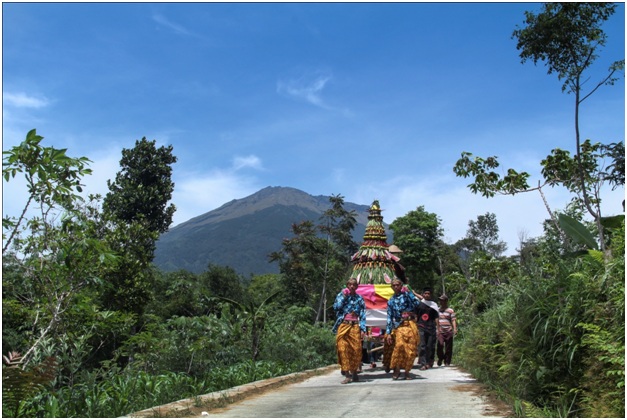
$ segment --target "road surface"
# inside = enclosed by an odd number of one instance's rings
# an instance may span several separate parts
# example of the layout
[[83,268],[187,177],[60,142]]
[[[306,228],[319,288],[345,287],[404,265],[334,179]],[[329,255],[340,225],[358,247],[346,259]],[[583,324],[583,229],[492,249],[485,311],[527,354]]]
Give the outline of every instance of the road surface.
[[370,418],[379,417],[388,418],[411,417],[478,418],[482,417],[503,418],[512,416],[505,405],[487,397],[484,387],[468,374],[453,366],[434,368],[424,371],[412,370],[414,380],[394,380],[379,367],[372,369],[364,365],[364,371],[360,376],[360,381],[344,385],[340,383],[343,379],[338,369],[333,369],[324,374],[308,378],[300,382],[284,385],[268,391],[246,397],[239,401],[222,408],[201,412],[200,417],[275,418],[303,418],[307,417],[328,418]]

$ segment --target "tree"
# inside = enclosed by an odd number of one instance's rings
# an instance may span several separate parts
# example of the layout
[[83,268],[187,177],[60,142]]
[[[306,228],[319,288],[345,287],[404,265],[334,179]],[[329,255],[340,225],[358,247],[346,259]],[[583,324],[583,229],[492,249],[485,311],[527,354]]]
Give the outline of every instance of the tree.
[[[323,273],[323,286],[317,313],[316,322],[318,322],[321,313],[323,317],[323,322],[326,322],[326,311],[322,309],[326,307],[327,295],[327,289],[330,276],[338,276],[348,268],[350,257],[358,248],[357,244],[353,239],[352,233],[356,224],[356,215],[354,211],[348,211],[344,209],[344,198],[340,195],[329,197],[331,208],[324,212],[320,219],[321,223],[318,227],[321,232],[327,236],[327,245],[325,255]],[[336,264],[344,260],[344,264]]]
[[104,203],[104,210],[113,215],[119,220],[128,223],[139,221],[145,221],[149,231],[162,233],[167,231],[172,222],[172,217],[176,209],[175,204],[167,204],[171,200],[174,184],[171,179],[172,173],[171,165],[176,163],[177,159],[172,153],[173,149],[171,145],[157,148],[155,145],[156,141],[147,141],[145,137],[140,141],[136,141],[134,149],[122,149],[121,169],[117,174],[114,182],[107,182],[110,192],[106,195]]
[[282,291],[281,284],[281,274],[263,274],[261,275],[254,275],[251,279],[251,281],[247,289],[247,292],[251,300],[256,303],[263,301],[267,295]]
[[607,37],[601,26],[615,11],[616,5],[611,3],[545,3],[541,13],[537,14],[526,12],[525,28],[517,28],[512,35],[518,39],[517,49],[521,51],[520,56],[523,63],[531,59],[536,65],[538,61],[545,61],[548,74],[556,73],[559,80],[563,81],[562,90],[575,95],[575,113],[574,118],[576,149],[576,160],[578,168],[579,186],[583,196],[584,205],[597,222],[601,243],[604,242],[601,222],[601,211],[599,203],[594,203],[589,196],[586,184],[586,172],[584,168],[579,122],[581,104],[603,85],[613,85],[617,78],[614,73],[624,69],[624,59],[611,64],[606,75],[602,78],[587,91],[583,90],[588,79],[584,75],[598,57],[598,50],[605,46]]
[[207,289],[212,297],[226,298],[243,302],[246,300],[244,294],[245,290],[242,285],[240,277],[234,269],[230,267],[224,267],[212,264],[209,264],[208,268],[204,273],[200,274],[200,278],[203,289]]
[[321,264],[324,260],[328,242],[317,235],[317,229],[311,220],[292,225],[292,231],[295,237],[283,239],[281,250],[270,254],[270,262],[278,261],[283,282],[285,303],[289,305],[309,306],[315,308],[321,293],[321,281],[324,276]]
[[394,243],[403,250],[402,262],[407,268],[407,275],[415,287],[434,286],[437,276],[440,271],[437,251],[439,243],[443,235],[443,230],[440,225],[440,220],[436,214],[427,212],[423,206],[419,206],[416,210],[410,211],[405,215],[394,220],[390,226],[394,233]]
[[156,281],[153,285],[154,295],[154,299],[146,306],[146,312],[157,315],[163,319],[168,319],[176,316],[193,317],[205,315],[209,313],[205,296],[210,295],[207,285],[200,281],[200,275],[184,270],[180,270],[172,272],[159,272],[156,277]]
[[[68,325],[78,330],[83,326],[67,313],[74,310],[83,290],[100,283],[102,271],[111,265],[116,258],[108,246],[97,234],[101,225],[100,215],[97,209],[98,197],[90,196],[87,202],[80,196],[82,176],[92,173],[87,167],[87,157],[73,158],[66,155],[66,150],[41,146],[42,137],[37,135],[35,130],[31,130],[23,143],[3,153],[3,179],[8,182],[19,174],[24,174],[29,196],[19,219],[3,218],[3,234],[7,232],[3,255],[3,273],[10,274],[3,281],[3,310],[7,304],[7,311],[2,313],[9,318],[7,324],[19,330],[23,340],[13,340],[23,346],[22,368],[41,359],[43,343],[47,343],[51,353],[61,353],[59,346],[69,341]],[[32,202],[38,203],[40,214],[29,219],[26,215]]]
[[[580,105],[603,85],[612,85],[618,80],[616,73],[624,69],[624,59],[611,64],[606,75],[588,90],[584,89],[589,78],[585,75],[597,58],[600,50],[606,43],[606,36],[600,26],[615,12],[615,5],[610,3],[575,3],[545,3],[540,14],[526,12],[525,28],[517,28],[511,36],[518,39],[517,48],[521,51],[520,56],[523,63],[528,60],[545,62],[549,74],[556,73],[559,80],[563,81],[562,91],[575,94],[575,158],[571,158],[568,151],[556,149],[542,162],[544,183],[538,182],[537,188],[531,188],[528,183],[529,174],[511,169],[503,176],[494,171],[499,165],[496,155],[487,158],[473,157],[471,153],[464,152],[453,168],[457,176],[465,177],[473,176],[475,181],[468,186],[473,193],[481,192],[485,197],[491,197],[495,194],[514,194],[536,190],[540,193],[555,226],[559,229],[559,222],[549,207],[542,191],[543,186],[561,185],[578,195],[578,199],[595,221],[602,250],[606,250],[599,193],[603,180],[615,186],[624,184],[624,144],[612,143],[607,145],[593,144],[588,140],[582,143],[579,129]],[[614,162],[604,169],[604,159],[609,157]]]
[[243,322],[244,326],[250,326],[251,346],[251,358],[253,362],[257,360],[261,350],[262,334],[265,328],[265,324],[267,315],[264,307],[270,304],[278,296],[280,292],[276,292],[266,297],[259,305],[251,301],[243,303],[235,300],[224,297],[220,297],[219,299],[229,303],[240,310],[244,314],[245,318]]
[[[85,157],[73,158],[66,155],[67,149],[57,149],[53,147],[43,147],[40,143],[44,138],[36,134],[36,129],[32,129],[21,144],[3,152],[3,168],[2,175],[5,183],[15,178],[18,173],[24,175],[29,195],[21,213],[18,218],[8,216],[3,218],[3,241],[7,241],[3,244],[3,254],[7,251],[13,241],[19,233],[31,205],[34,201],[39,206],[41,219],[31,219],[31,224],[36,223],[42,219],[47,219],[55,209],[70,209],[84,200],[78,193],[82,192],[81,178],[92,173],[88,166],[90,160]],[[47,229],[45,222],[42,228]]]
[[[610,145],[604,145],[586,140],[581,147],[581,165],[565,150],[557,148],[552,150],[550,155],[541,161],[542,168],[541,172],[543,180],[538,182],[537,187],[531,187],[528,182],[529,174],[525,172],[518,172],[511,168],[507,170],[507,175],[502,176],[494,170],[501,165],[495,155],[487,158],[475,157],[470,152],[463,152],[461,157],[455,164],[454,171],[457,176],[464,177],[474,177],[474,181],[468,186],[473,193],[480,193],[486,197],[492,197],[497,194],[506,195],[512,195],[534,191],[539,192],[555,228],[562,233],[562,240],[567,241],[559,225],[558,217],[548,204],[542,189],[547,186],[553,187],[562,186],[573,194],[572,204],[578,208],[586,209],[584,193],[590,202],[600,209],[601,200],[600,196],[602,185],[606,180],[615,186],[624,185],[624,180],[618,171],[624,167],[624,159],[620,159],[620,149],[624,150],[623,142]],[[585,192],[581,190],[579,179],[579,168],[583,168],[586,175]],[[612,164],[604,168],[605,162],[608,158],[612,160]],[[596,219],[597,227],[601,226],[602,218]]]
[[154,281],[154,274],[149,267],[154,258],[155,243],[161,233],[166,232],[171,223],[175,208],[173,204],[168,205],[174,186],[171,178],[172,170],[171,166],[177,159],[172,154],[172,146],[156,148],[155,140],[147,141],[145,137],[140,141],[136,141],[134,149],[122,149],[121,169],[117,174],[114,182],[108,181],[109,192],[104,199],[103,206],[104,214],[111,223],[108,240],[121,257],[117,269],[109,271],[107,278],[109,287],[106,292],[105,299],[107,306],[141,314],[150,297],[151,285]]
[[338,194],[334,196],[329,197],[331,207],[323,213],[320,219],[319,229],[324,234],[334,243],[340,248],[341,252],[345,255],[347,260],[358,248],[358,244],[354,241],[352,233],[356,225],[356,215],[355,211],[347,211],[344,207],[344,197]]
[[[352,231],[356,223],[354,212],[345,210],[342,195],[330,197],[331,208],[326,211],[320,218],[320,224],[316,225],[311,221],[305,221],[292,225],[292,231],[295,237],[283,239],[283,249],[273,253],[269,256],[271,262],[278,260],[284,288],[283,296],[288,304],[305,305],[311,307],[315,314],[315,322],[326,319],[326,290],[338,288],[343,282],[349,266],[349,252],[357,247],[352,238]],[[322,233],[326,238],[321,237]]]
[[505,242],[499,240],[499,229],[495,214],[489,212],[484,215],[478,216],[476,221],[471,220],[468,225],[467,238],[476,240],[479,245],[481,251],[491,256],[498,257],[508,248]]

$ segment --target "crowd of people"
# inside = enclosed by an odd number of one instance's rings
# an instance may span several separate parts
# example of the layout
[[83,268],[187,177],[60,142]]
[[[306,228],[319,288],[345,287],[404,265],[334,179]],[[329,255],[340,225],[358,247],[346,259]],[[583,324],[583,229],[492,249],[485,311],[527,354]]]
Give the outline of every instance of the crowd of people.
[[402,372],[405,380],[414,379],[410,373],[418,357],[418,369],[425,370],[433,368],[437,355],[437,366],[450,366],[452,358],[454,337],[457,333],[457,323],[454,310],[448,306],[448,297],[444,294],[439,297],[439,307],[432,299],[432,290],[426,287],[421,294],[411,290],[401,279],[395,278],[391,283],[393,294],[387,304],[387,323],[385,329],[366,327],[366,308],[364,300],[357,292],[358,282],[356,278],[350,278],[344,289],[337,295],[333,307],[336,314],[336,321],[333,328],[336,338],[338,360],[343,378],[342,384],[358,381],[362,364],[366,363],[375,368],[379,357],[382,357],[382,365],[386,373],[392,372],[392,380],[400,380]]

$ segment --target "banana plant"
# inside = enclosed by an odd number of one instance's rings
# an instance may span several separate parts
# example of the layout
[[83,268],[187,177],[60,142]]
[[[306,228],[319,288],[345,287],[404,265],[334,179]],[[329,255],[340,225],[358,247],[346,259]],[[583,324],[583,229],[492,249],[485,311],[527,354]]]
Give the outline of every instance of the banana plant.
[[559,214],[558,218],[561,229],[575,242],[586,246],[590,249],[598,250],[598,245],[594,236],[587,227],[577,220],[565,214]]
[[213,297],[209,299],[213,299],[226,302],[238,308],[245,316],[243,322],[244,324],[251,323],[251,358],[254,363],[259,356],[260,350],[261,335],[265,325],[266,314],[263,307],[272,302],[280,293],[280,290],[266,297],[260,304],[256,304],[254,301],[240,302],[224,297]]

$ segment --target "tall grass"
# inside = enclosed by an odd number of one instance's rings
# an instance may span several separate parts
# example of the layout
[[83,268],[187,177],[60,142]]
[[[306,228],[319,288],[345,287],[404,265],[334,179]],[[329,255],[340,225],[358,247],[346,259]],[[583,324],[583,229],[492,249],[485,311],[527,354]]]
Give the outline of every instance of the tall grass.
[[[614,258],[609,264],[592,251],[585,257],[554,259],[548,269],[521,270],[521,274],[511,279],[509,283],[498,286],[499,291],[492,291],[492,303],[484,312],[472,314],[462,306],[460,311],[467,323],[460,338],[456,358],[479,379],[489,384],[510,401],[518,415],[528,417],[624,417],[624,275],[624,247],[614,246]],[[616,235],[618,241],[624,240],[624,227],[621,235]]]
[[53,392],[43,392],[26,402],[21,413],[20,417],[117,417],[175,401],[229,388],[262,379],[283,375],[301,370],[300,366],[268,362],[243,362],[233,366],[213,368],[201,377],[193,377],[187,374],[171,372],[160,374],[133,371],[129,369],[122,371],[111,370],[105,373],[105,377],[91,383],[86,382],[70,387],[65,387]]

